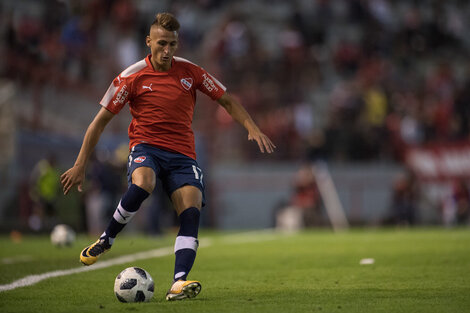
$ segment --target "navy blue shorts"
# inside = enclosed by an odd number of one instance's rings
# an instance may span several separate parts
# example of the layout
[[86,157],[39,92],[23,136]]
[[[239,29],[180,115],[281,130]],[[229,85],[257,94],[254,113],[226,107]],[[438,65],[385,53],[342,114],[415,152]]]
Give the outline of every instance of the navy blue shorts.
[[171,199],[171,194],[177,189],[186,185],[194,186],[200,189],[202,193],[202,206],[205,206],[205,199],[203,177],[202,171],[195,160],[183,154],[166,151],[146,144],[138,144],[132,148],[129,157],[127,176],[129,187],[132,182],[132,174],[134,170],[140,167],[149,167],[153,169],[156,175],[163,182],[163,187]]

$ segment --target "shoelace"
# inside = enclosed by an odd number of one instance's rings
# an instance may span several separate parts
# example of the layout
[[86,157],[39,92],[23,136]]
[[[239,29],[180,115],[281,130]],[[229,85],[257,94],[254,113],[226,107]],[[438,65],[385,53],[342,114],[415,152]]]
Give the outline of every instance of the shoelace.
[[105,242],[104,241],[100,241],[100,242],[96,244],[89,250],[89,254],[93,256],[96,256],[104,252],[105,251],[104,244],[105,246]]

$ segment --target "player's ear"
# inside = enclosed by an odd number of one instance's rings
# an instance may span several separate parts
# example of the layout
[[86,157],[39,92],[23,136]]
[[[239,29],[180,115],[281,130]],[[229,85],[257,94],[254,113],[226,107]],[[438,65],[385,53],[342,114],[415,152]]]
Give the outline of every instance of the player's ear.
[[146,38],[146,44],[149,48],[150,47],[150,43],[151,41],[150,36],[147,35]]

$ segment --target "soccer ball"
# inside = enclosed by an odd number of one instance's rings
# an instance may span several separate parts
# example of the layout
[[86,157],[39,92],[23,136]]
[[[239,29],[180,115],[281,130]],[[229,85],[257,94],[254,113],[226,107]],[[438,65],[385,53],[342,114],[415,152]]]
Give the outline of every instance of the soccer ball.
[[70,226],[63,224],[57,224],[53,229],[50,236],[51,242],[56,246],[60,247],[69,246],[75,241],[76,235],[74,231]]
[[148,302],[153,297],[154,291],[154,282],[152,278],[148,272],[141,268],[137,267],[130,267],[125,269],[116,277],[114,287],[114,291],[116,296],[119,301],[124,302]]

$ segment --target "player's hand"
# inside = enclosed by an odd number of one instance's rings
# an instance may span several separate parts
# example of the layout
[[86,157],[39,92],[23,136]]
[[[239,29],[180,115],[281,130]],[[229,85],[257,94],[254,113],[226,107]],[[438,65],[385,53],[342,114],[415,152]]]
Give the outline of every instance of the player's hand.
[[82,186],[85,176],[85,170],[82,168],[78,166],[74,166],[61,175],[60,179],[62,184],[63,188],[64,195],[68,194],[68,193],[73,186],[78,185],[78,191],[81,192],[83,191]]
[[256,141],[258,145],[261,152],[264,153],[265,151],[268,153],[272,153],[276,147],[272,142],[267,136],[257,129],[257,130],[253,131],[248,134],[248,140],[252,141]]

